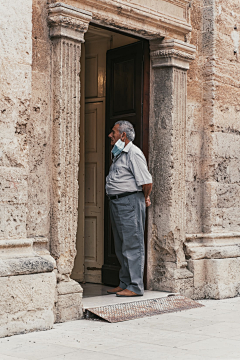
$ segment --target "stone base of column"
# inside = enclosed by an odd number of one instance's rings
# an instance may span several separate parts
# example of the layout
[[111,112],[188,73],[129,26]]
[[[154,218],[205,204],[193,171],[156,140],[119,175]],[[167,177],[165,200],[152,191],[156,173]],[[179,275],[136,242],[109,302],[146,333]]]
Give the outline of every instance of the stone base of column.
[[193,299],[202,299],[206,298],[219,300],[222,299],[231,298],[240,295],[240,257],[236,258],[215,259],[189,260],[188,264],[189,268],[193,271],[194,275],[194,288]]
[[157,291],[165,291],[170,292],[179,293],[184,296],[191,298],[193,297],[193,275],[190,271],[185,268],[181,269],[176,268],[176,264],[168,262],[170,263],[166,263],[161,267],[159,264],[152,268],[152,272],[153,276],[149,282],[149,289]]
[[54,271],[55,262],[46,249],[41,251],[45,254],[40,255],[33,247],[35,239],[16,239],[10,240],[7,239],[0,242],[0,336],[1,337],[38,330],[46,330],[52,328],[54,321],[54,308],[56,289],[56,275]]
[[239,270],[240,266],[240,233],[213,233],[209,234],[197,234],[187,235],[186,244],[186,255],[188,259],[188,268],[193,274],[194,286],[193,299],[199,299],[207,298],[216,299],[221,299],[234,297],[240,295],[240,274]]
[[81,286],[75,281],[70,279],[69,281],[62,281],[57,284],[57,301],[55,311],[55,322],[63,322],[67,321],[80,319],[83,317],[82,302],[82,296],[83,290]]
[[0,277],[0,337],[10,336],[16,334],[39,330],[47,330],[52,328],[54,321],[54,315],[53,311],[56,285],[56,277],[54,273],[47,273],[23,275],[16,276]]

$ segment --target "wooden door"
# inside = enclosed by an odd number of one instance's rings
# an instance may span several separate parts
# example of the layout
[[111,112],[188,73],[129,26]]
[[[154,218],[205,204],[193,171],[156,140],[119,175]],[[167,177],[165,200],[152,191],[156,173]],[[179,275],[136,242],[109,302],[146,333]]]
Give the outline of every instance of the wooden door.
[[[140,41],[139,42],[111,50],[107,51],[107,74],[106,83],[107,87],[106,98],[106,123],[105,164],[106,176],[108,173],[111,162],[111,156],[110,158],[111,148],[110,141],[107,135],[109,134],[115,122],[121,119],[130,121],[135,128],[136,136],[134,143],[141,148],[147,158],[148,140],[148,100],[149,78],[149,57],[148,42]],[[119,283],[119,264],[115,254],[114,243],[110,220],[108,199],[105,196],[104,247],[104,264],[102,270],[102,282],[109,285],[117,286]]]
[[84,249],[85,282],[101,283],[101,270],[103,263],[104,223],[104,142],[105,136],[104,101],[98,102],[86,103],[85,120],[85,226]]

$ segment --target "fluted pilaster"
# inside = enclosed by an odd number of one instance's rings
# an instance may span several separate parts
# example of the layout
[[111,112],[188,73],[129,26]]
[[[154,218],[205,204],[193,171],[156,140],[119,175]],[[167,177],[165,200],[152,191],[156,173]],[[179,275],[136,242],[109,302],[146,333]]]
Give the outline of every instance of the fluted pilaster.
[[73,268],[76,252],[76,245],[78,194],[79,134],[80,114],[80,68],[81,44],[84,40],[84,34],[87,30],[91,17],[91,13],[60,3],[49,4],[49,15],[48,20],[52,42],[52,138],[53,142],[52,149],[53,172],[52,177],[52,203],[51,226],[51,253],[56,260],[58,273],[58,300],[56,318],[58,322],[81,317],[81,287],[73,281],[68,281]]
[[192,275],[186,268],[186,262],[183,247],[186,234],[186,183],[185,179],[186,155],[186,110],[187,88],[187,71],[190,61],[194,59],[195,48],[191,45],[177,40],[168,40],[164,41],[151,41],[151,59],[152,65],[150,87],[150,166],[153,176],[154,189],[152,195],[153,205],[149,212],[149,234],[151,234],[149,251],[149,274],[151,274],[149,281],[149,287],[171,291],[180,291],[185,293],[192,288]]

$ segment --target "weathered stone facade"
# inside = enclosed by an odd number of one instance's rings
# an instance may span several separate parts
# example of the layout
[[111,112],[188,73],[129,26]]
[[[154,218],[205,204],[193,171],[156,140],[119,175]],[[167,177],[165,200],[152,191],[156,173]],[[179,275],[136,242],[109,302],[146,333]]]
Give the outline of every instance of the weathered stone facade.
[[[34,329],[47,329],[52,327],[54,320],[53,314],[56,292],[56,276],[54,271],[55,261],[50,255],[46,247],[47,233],[41,234],[33,230],[30,235],[27,230],[28,206],[35,183],[31,175],[32,160],[30,156],[31,149],[30,134],[32,128],[30,124],[31,119],[32,79],[32,2],[28,1],[1,3],[1,93],[0,101],[1,105],[0,132],[0,222],[0,286],[1,290],[0,301],[1,306],[0,337],[20,332],[30,331]],[[48,192],[48,186],[43,191]],[[35,142],[36,147],[41,145]],[[40,206],[37,211],[41,212]],[[37,187],[33,190],[38,191]]]
[[188,73],[188,104],[187,137],[188,145],[187,152],[188,156],[187,165],[187,220],[186,253],[189,269],[194,275],[194,297],[199,298],[203,297],[220,298],[236,296],[239,292],[239,273],[237,264],[239,260],[239,226],[238,215],[240,202],[239,193],[239,115],[239,80],[239,46],[238,42],[239,34],[240,4],[236,1],[217,1],[193,2],[192,22],[193,30],[191,42],[195,43],[198,49],[195,63]]
[[1,315],[0,336],[39,329],[51,328],[53,322],[82,318],[82,287],[70,278],[76,254],[76,243],[78,195],[78,168],[81,157],[79,150],[80,100],[81,93],[80,64],[82,45],[90,23],[150,40],[150,58],[149,166],[154,182],[151,207],[148,212],[148,289],[177,291],[194,298],[212,298],[219,299],[238,295],[240,284],[240,223],[238,219],[240,204],[240,99],[239,27],[240,23],[240,5],[238,0],[170,0],[152,1],[146,4],[141,0],[67,0],[62,3],[45,0],[15,1],[0,5],[0,58],[1,62],[0,131],[0,292]]

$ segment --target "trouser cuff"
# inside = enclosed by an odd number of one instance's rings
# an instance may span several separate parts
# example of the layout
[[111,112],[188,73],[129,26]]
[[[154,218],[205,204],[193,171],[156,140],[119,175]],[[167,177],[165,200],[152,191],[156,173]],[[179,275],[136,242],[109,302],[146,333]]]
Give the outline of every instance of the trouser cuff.
[[119,286],[124,290],[127,288],[127,285],[121,281],[120,282]]
[[143,295],[144,293],[144,289],[140,289],[139,287],[133,285],[129,285],[128,287],[127,285],[127,289],[134,292],[139,295]]

